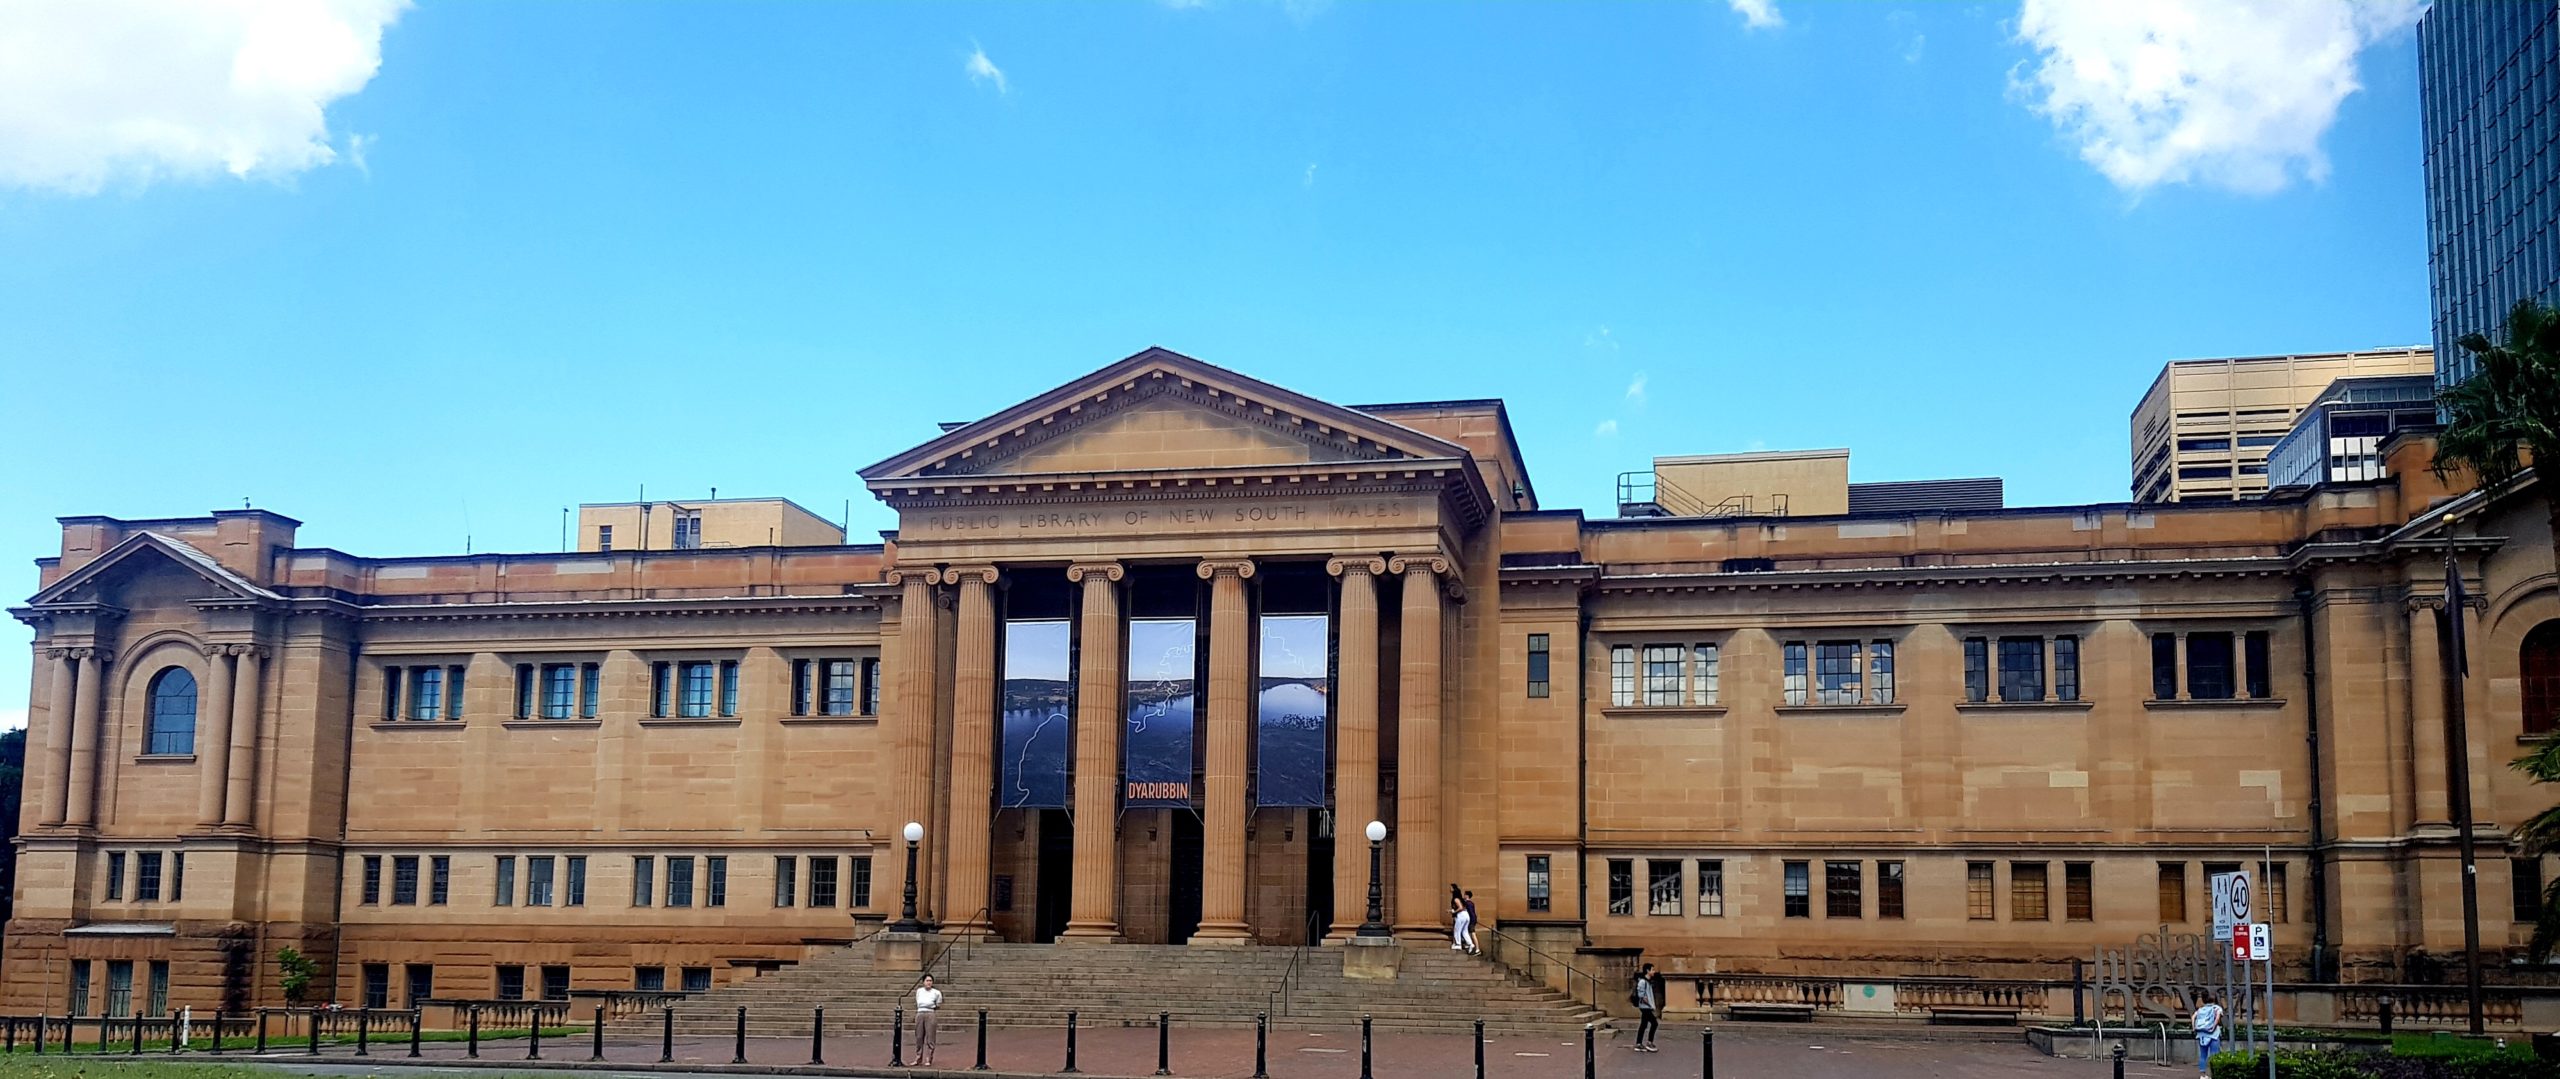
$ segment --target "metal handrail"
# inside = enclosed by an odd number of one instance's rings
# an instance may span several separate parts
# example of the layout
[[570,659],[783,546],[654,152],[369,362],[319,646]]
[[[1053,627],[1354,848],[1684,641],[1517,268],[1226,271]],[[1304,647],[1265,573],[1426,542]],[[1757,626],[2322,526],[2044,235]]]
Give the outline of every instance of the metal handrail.
[[[918,982],[925,976],[931,976],[937,963],[944,964],[941,978],[947,982],[950,978],[950,970],[946,960],[954,946],[967,944],[968,948],[963,954],[963,958],[974,958],[974,943],[979,934],[972,933],[954,937],[947,937],[936,951],[921,967]],[[991,931],[991,905],[979,908],[964,925],[983,927],[982,931]]]
[[[1481,926],[1476,931],[1492,938],[1497,946],[1508,945],[1562,969],[1565,974],[1565,994],[1570,999],[1585,1003],[1595,1011],[1606,1011],[1600,1002],[1599,976],[1579,969],[1570,962],[1555,956],[1491,926]],[[1589,987],[1589,999],[1585,1001],[1575,995],[1576,978]],[[1500,957],[1497,952],[1497,960],[1516,972],[1535,978],[1536,975]]]
[[1276,989],[1266,993],[1266,1012],[1276,1016],[1288,1015],[1292,997],[1295,973],[1307,949],[1320,944],[1323,927],[1315,911],[1308,911],[1303,926],[1306,932],[1305,942],[1293,949]]

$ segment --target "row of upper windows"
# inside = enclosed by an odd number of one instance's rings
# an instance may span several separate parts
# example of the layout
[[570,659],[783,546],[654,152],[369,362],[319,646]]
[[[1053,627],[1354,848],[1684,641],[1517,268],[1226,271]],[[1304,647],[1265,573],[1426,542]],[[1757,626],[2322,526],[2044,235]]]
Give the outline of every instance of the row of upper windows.
[[[735,660],[687,660],[650,663],[650,716],[660,718],[730,718],[740,714],[740,663]],[[875,716],[878,712],[880,681],[876,657],[792,659],[791,716]],[[601,664],[594,662],[516,663],[513,718],[520,720],[594,719],[598,716],[603,686]],[[430,721],[464,719],[464,665],[385,665],[380,716],[383,720]],[[192,732],[192,685],[189,681],[189,727]]]
[[[630,907],[727,907],[730,887],[730,857],[719,855],[636,855],[631,858]],[[772,903],[775,908],[847,906],[858,909],[870,906],[872,886],[871,859],[868,855],[779,855],[774,857]],[[495,855],[492,864],[492,907],[583,907],[587,905],[590,857],[583,855]],[[450,902],[452,857],[444,855],[364,855],[361,862],[358,902],[362,905],[441,906]]]
[[[1690,915],[1684,877],[1695,881],[1695,916],[1720,917],[1726,913],[1725,858],[1619,858],[1606,861],[1607,914],[1618,918],[1638,915],[1637,864],[1643,865],[1642,915],[1677,917]],[[2008,921],[2053,921],[2051,862],[2040,860],[2010,860],[2008,866]],[[1854,859],[1821,859],[1825,919],[1866,918],[1867,861]],[[1986,921],[1999,919],[1998,862],[1978,860],[1965,862],[1967,920]],[[2062,862],[2061,921],[2094,921],[2094,862]],[[1814,860],[1781,860],[1781,911],[1785,918],[1810,918],[1815,907],[1811,891]],[[1881,921],[1905,918],[1905,861],[1877,860],[1872,863],[1876,899],[1873,916]],[[2188,862],[2157,862],[2158,918],[2164,924],[2186,923]],[[2287,921],[2287,862],[2259,862],[2256,867],[2256,909],[2266,921]],[[1549,864],[1547,855],[1528,855],[1528,910],[1540,912],[1550,909]],[[2519,920],[2525,920],[2525,894],[2539,895],[2538,863],[2530,886],[2517,884]],[[2241,870],[2241,863],[2205,862],[2204,877]]]
[[[107,901],[145,903],[182,901],[185,876],[185,853],[143,850],[141,851],[105,851],[103,899]],[[129,860],[133,870],[128,889],[127,869]]]
[[[2266,631],[2155,633],[2150,640],[2153,700],[2269,699],[2272,695],[2271,635]],[[1964,701],[1968,703],[2078,702],[2084,699],[2081,675],[2083,641],[2076,635],[1972,637],[1962,639]],[[1896,704],[1896,645],[1891,639],[1783,641],[1780,667],[1782,703],[1789,708]],[[1614,644],[1609,647],[1610,707],[1711,707],[1723,704],[1723,668],[1719,641],[1675,643]],[[1551,694],[1549,638],[1543,633],[1528,636],[1527,695],[1534,698]]]

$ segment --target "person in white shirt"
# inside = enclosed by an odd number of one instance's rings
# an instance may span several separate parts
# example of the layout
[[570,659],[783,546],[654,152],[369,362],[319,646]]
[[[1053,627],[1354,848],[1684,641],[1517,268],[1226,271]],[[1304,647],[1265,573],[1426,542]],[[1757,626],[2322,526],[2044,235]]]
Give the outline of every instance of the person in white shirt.
[[2199,1005],[2191,1017],[2191,1028],[2197,1044],[2197,1058],[2200,1076],[2210,1076],[2210,1059],[2219,1050],[2224,1010],[2209,991],[2199,994]]
[[930,1067],[933,1063],[937,1027],[936,1017],[944,995],[935,985],[933,978],[927,974],[921,980],[915,992],[915,1031],[917,1046],[916,1067]]

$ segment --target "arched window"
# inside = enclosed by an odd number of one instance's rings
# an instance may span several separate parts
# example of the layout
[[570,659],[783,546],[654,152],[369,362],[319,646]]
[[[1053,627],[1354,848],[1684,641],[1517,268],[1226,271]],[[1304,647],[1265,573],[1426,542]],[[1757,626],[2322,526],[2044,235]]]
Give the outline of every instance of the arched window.
[[2523,708],[2522,723],[2525,734],[2545,734],[2560,730],[2560,620],[2542,622],[2528,633],[2521,647],[2520,662]]
[[147,724],[148,735],[147,752],[154,755],[186,755],[194,752],[197,704],[197,684],[191,672],[173,665],[156,674],[150,684]]

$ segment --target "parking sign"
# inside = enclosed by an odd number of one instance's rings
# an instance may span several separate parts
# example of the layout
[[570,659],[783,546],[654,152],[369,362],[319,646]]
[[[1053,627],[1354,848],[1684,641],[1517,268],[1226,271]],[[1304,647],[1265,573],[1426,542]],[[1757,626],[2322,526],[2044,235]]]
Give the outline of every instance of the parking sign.
[[2272,952],[2271,929],[2269,923],[2250,923],[2248,930],[2252,957],[2259,960],[2272,961]]
[[2249,876],[2243,872],[2214,874],[2210,879],[2213,906],[2213,938],[2218,941],[2232,940],[2234,925],[2250,925],[2251,905]]

